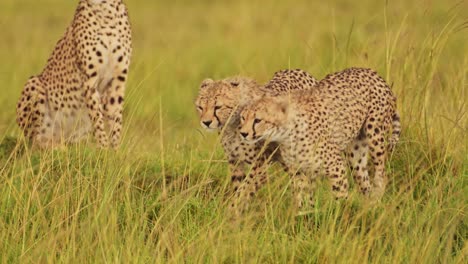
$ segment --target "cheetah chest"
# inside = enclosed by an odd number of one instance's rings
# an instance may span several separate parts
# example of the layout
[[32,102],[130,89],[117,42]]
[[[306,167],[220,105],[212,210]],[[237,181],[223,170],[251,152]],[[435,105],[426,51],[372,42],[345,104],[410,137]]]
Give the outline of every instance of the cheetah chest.
[[321,166],[322,162],[320,158],[320,153],[323,148],[324,138],[322,134],[322,130],[302,120],[294,120],[297,122],[292,122],[287,136],[280,142],[278,142],[282,158],[284,162],[290,169],[297,170],[314,170]]

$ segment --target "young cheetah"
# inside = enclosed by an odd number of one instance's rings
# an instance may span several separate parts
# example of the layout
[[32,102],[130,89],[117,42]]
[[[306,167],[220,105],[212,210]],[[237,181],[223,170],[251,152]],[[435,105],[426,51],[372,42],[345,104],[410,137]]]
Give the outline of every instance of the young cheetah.
[[348,197],[348,181],[345,175],[345,165],[343,159],[343,153],[349,145],[354,154],[350,160],[358,164],[354,169],[356,173],[355,177],[360,185],[365,184],[363,177],[367,177],[367,152],[368,150],[375,166],[374,187],[373,192],[379,196],[383,194],[385,187],[384,163],[387,152],[386,140],[393,123],[393,135],[390,141],[389,149],[398,141],[399,131],[399,124],[394,95],[384,80],[374,70],[358,68],[352,68],[326,76],[318,85],[316,89],[305,91],[293,91],[288,94],[268,95],[246,106],[241,113],[241,120],[240,135],[252,144],[260,140],[278,143],[282,158],[292,176],[295,201],[298,207],[302,208],[304,198],[309,198],[309,202],[312,207],[314,201],[310,197],[313,190],[316,174],[323,173],[331,180],[333,194],[338,198]]
[[[217,81],[207,79],[202,82],[196,102],[196,106],[199,113],[201,126],[209,130],[219,130],[221,134],[221,142],[229,163],[231,174],[231,178],[233,189],[237,196],[240,191],[239,187],[245,178],[246,185],[253,186],[258,189],[266,182],[265,168],[270,161],[277,161],[281,162],[281,158],[274,154],[276,147],[275,143],[266,145],[261,141],[253,143],[245,142],[240,138],[238,129],[239,123],[239,112],[243,105],[249,102],[255,98],[259,98],[263,95],[265,91],[274,91],[279,93],[283,93],[290,90],[305,89],[310,89],[318,83],[315,78],[310,75],[306,72],[301,70],[283,70],[275,73],[272,79],[266,85],[262,86],[256,83],[253,79],[242,77],[233,77]],[[246,169],[252,165],[252,168],[248,178],[246,176]],[[239,201],[235,200],[231,205],[234,209],[238,209],[236,203]],[[246,205],[247,201],[241,201]]]
[[17,122],[27,138],[40,146],[51,146],[62,143],[78,141],[85,136],[92,130],[96,139],[101,147],[107,147],[109,140],[105,127],[104,121],[106,121],[110,134],[111,146],[115,148],[120,142],[122,123],[122,109],[129,64],[132,51],[131,44],[131,30],[128,18],[127,8],[121,0],[80,0],[73,21],[57,44],[42,73],[29,79],[24,88],[17,106]]

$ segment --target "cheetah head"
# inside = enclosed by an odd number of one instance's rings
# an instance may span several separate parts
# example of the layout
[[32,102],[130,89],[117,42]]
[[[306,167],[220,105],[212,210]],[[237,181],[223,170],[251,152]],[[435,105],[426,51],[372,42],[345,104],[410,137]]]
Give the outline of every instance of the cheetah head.
[[247,141],[254,142],[261,140],[275,141],[280,140],[284,130],[288,116],[288,101],[281,98],[277,98],[269,96],[266,96],[248,105],[243,108],[240,114],[240,126],[239,130],[241,138]]
[[221,129],[228,121],[233,119],[240,102],[241,85],[244,85],[247,78],[234,77],[216,81],[209,79],[205,79],[201,84],[195,104],[200,117],[200,123],[203,128],[210,130]]

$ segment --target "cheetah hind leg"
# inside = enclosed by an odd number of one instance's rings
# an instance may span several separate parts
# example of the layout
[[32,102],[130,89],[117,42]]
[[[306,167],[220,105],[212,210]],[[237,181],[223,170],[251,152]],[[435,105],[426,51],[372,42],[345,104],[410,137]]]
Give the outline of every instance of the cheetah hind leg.
[[35,122],[32,120],[33,118],[35,100],[37,96],[36,85],[37,87],[39,83],[37,77],[31,77],[25,85],[22,92],[19,100],[16,107],[16,121],[18,125],[23,132],[26,138],[32,139],[35,135],[34,130]]
[[350,167],[352,171],[353,177],[360,189],[360,191],[363,195],[368,196],[371,191],[371,185],[369,177],[368,168],[368,157],[369,149],[365,133],[362,129],[359,135],[351,144],[348,149],[347,154],[348,162]]
[[374,166],[373,191],[372,189],[371,196],[372,200],[379,200],[383,195],[385,191],[387,180],[385,173],[385,159],[386,154],[385,139],[385,134],[382,126],[373,125],[375,129],[367,130],[368,141],[370,145],[369,147],[371,159]]
[[24,88],[17,106],[17,123],[22,130],[26,138],[32,140],[33,145],[37,145],[40,147],[47,147],[53,145],[53,134],[50,128],[48,128],[44,122],[44,118],[47,112],[47,102],[46,93],[38,77],[31,77],[26,84]]
[[331,184],[332,192],[336,199],[347,199],[348,195],[348,178],[346,177],[344,160],[340,151],[336,150],[329,154],[333,154],[328,157],[324,157],[324,163],[325,173]]
[[304,215],[308,215],[315,207],[315,199],[314,194],[316,187],[316,179],[319,173],[318,171],[315,171],[314,174],[309,177],[304,173],[299,171],[299,172],[293,174],[292,178],[293,184],[293,189],[294,207],[298,210],[297,215],[299,216]]
[[400,138],[401,130],[400,116],[399,115],[395,110],[393,115],[392,116],[392,123],[391,121],[392,132],[387,149],[389,154],[392,154],[394,149]]

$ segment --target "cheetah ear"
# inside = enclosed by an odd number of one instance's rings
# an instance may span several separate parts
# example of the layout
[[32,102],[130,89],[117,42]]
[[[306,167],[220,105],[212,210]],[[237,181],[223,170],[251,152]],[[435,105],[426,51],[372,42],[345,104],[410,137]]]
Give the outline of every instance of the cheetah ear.
[[203,80],[201,84],[201,88],[204,88],[215,81],[211,80],[213,79],[208,78],[204,80]]
[[232,88],[236,88],[239,87],[242,81],[242,78],[237,76],[235,77],[233,77],[225,79],[223,81]]

